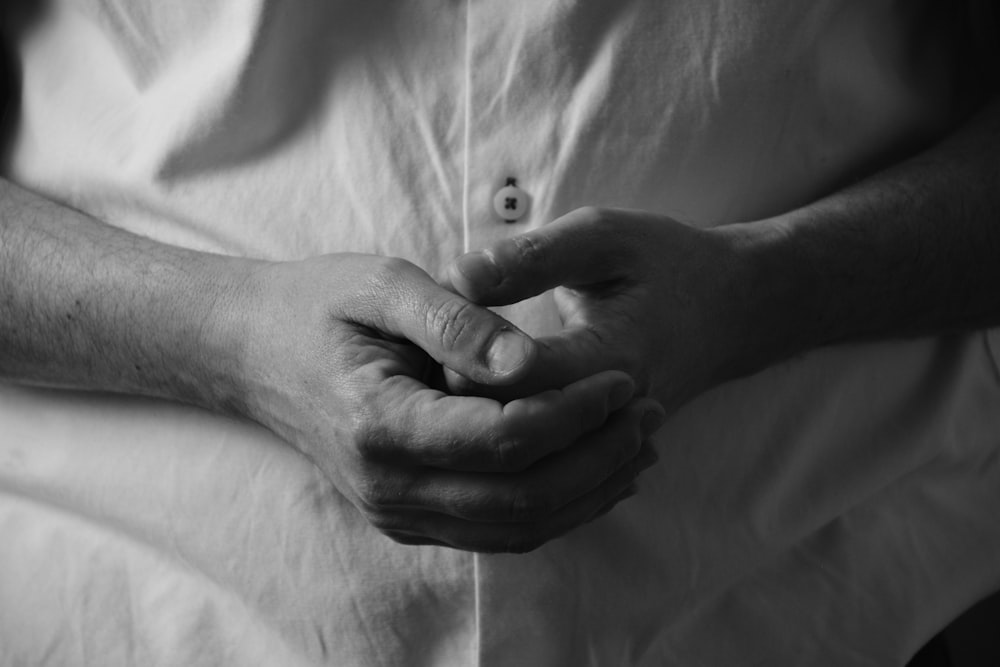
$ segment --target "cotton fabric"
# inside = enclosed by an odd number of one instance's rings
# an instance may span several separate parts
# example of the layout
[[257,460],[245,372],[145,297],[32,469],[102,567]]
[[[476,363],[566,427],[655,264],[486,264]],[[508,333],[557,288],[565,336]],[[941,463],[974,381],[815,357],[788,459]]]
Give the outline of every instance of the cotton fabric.
[[[126,665],[899,665],[953,616],[1000,585],[1000,533],[993,518],[1000,503],[1000,378],[995,331],[907,341],[845,345],[817,350],[702,395],[672,417],[656,438],[662,461],[643,475],[641,493],[599,520],[528,555],[477,555],[432,547],[403,547],[383,537],[294,449],[256,426],[161,401],[0,385],[0,663]],[[754,220],[799,207],[946,133],[958,119],[945,30],[926,4],[868,0],[732,3],[699,0],[330,2],[295,0],[54,0],[20,44],[26,88],[6,177],[112,224],[166,242],[207,251],[283,260],[345,250],[404,257],[436,276],[459,253],[538,227],[581,205],[647,209],[700,227]],[[531,334],[549,334],[560,327],[550,296],[500,310]],[[513,226],[498,219],[491,202],[511,177],[529,196],[528,214]]]

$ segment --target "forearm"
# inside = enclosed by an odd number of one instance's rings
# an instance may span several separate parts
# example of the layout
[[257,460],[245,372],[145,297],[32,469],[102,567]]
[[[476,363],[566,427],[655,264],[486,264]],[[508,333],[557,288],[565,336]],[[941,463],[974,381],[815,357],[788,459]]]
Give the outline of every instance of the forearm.
[[746,301],[758,309],[759,341],[766,339],[755,352],[765,362],[824,344],[850,340],[917,336],[1000,325],[1000,105],[994,103],[945,141],[907,161],[797,211],[757,223],[735,226],[729,231],[750,249]]
[[0,180],[0,377],[10,381],[157,396],[227,411],[240,400],[235,373],[240,362],[239,332],[241,315],[237,297],[242,280],[252,263],[246,260],[206,254],[158,243],[110,226]]

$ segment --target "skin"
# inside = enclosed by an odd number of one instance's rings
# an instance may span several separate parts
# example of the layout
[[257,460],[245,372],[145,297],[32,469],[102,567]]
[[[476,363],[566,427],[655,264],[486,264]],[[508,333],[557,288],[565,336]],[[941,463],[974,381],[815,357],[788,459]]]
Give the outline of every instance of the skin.
[[[592,208],[577,210],[540,229],[457,259],[444,287],[404,260],[352,254],[325,255],[298,262],[266,262],[201,253],[143,239],[0,181],[0,376],[8,381],[156,396],[259,422],[310,458],[375,527],[396,541],[482,551],[528,551],[600,515],[634,492],[636,475],[656,460],[647,439],[671,411],[713,386],[813,347],[845,340],[937,333],[1000,323],[998,248],[1000,113],[994,103],[945,141],[909,161],[803,209],[770,219],[702,231],[648,212]],[[533,341],[482,306],[516,301],[555,287],[566,329],[557,336]]]
[[584,375],[610,369],[623,370],[636,380],[640,393],[651,395],[671,411],[718,383],[755,372],[803,351],[841,341],[936,334],[1000,325],[1000,159],[1000,104],[992,102],[948,139],[907,161],[801,209],[766,220],[700,230],[648,212],[593,208],[578,209],[539,229],[458,258],[449,269],[450,288],[478,304],[509,304],[553,288],[565,328],[558,335],[538,340],[539,351],[529,373],[511,386],[488,386],[454,372],[446,374],[451,391],[506,398],[575,380]]
[[633,398],[634,382],[620,371],[601,372],[562,387],[504,403],[492,399],[451,396],[427,384],[428,369],[442,363],[484,383],[504,385],[524,376],[537,354],[534,342],[503,319],[443,289],[419,268],[403,260],[354,254],[325,255],[298,262],[265,262],[195,252],[134,236],[2,182],[0,198],[0,376],[19,382],[157,396],[257,421],[307,455],[374,526],[397,541],[488,551],[525,551],[596,517],[633,492],[636,474],[656,460],[645,439],[662,421],[662,409],[648,398]]

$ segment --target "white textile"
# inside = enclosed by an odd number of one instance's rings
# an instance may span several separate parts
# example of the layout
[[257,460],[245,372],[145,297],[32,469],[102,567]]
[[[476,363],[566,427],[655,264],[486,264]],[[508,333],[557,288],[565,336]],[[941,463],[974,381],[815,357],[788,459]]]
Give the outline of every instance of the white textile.
[[[934,632],[973,601],[1000,586],[1000,380],[995,332],[824,348],[711,391],[675,414],[657,437],[661,462],[642,476],[642,492],[606,516],[526,556],[482,556],[431,547],[402,547],[376,533],[302,456],[258,427],[164,402],[105,395],[0,386],[0,664],[177,665],[900,665]],[[437,276],[451,258],[587,205],[640,208],[705,226],[761,218],[805,204],[949,129],[956,112],[943,61],[946,47],[915,3],[866,0],[724,2],[709,0],[454,0],[335,2],[285,0],[53,0],[21,46],[26,89],[7,177],[118,226],[173,244],[281,260],[347,250],[405,257]],[[559,324],[548,296],[503,310],[529,333],[549,333]],[[508,225],[492,211],[493,194],[512,177],[531,199],[525,219]]]

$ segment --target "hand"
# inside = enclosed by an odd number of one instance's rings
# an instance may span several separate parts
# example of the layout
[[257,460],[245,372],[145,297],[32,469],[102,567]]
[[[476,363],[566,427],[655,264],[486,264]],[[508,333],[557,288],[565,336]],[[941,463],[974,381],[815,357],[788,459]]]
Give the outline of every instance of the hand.
[[632,400],[634,385],[625,373],[614,371],[582,376],[560,388],[526,396],[505,404],[488,398],[450,396],[427,385],[428,371],[440,363],[478,382],[501,386],[519,381],[531,367],[538,350],[533,341],[502,318],[441,288],[424,271],[402,260],[362,255],[329,255],[293,263],[262,264],[250,281],[251,303],[256,304],[247,320],[246,413],[304,452],[377,529],[404,544],[433,544],[480,551],[527,551],[593,518],[631,493],[637,473],[656,459],[641,443],[650,429],[658,424],[662,410],[648,399]]
[[695,229],[668,218],[633,210],[578,209],[546,226],[458,258],[449,269],[447,286],[475,303],[492,306],[513,303],[555,288],[555,299],[565,328],[556,336],[537,339],[538,354],[518,381],[500,387],[454,371],[446,374],[448,386],[455,392],[507,399],[567,384],[609,369],[622,370],[636,381],[639,393],[656,398],[669,412],[721,381],[755,368],[748,327],[753,315],[751,286],[743,280],[745,238],[735,226],[724,231]]

